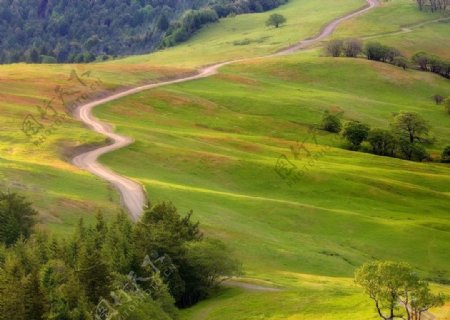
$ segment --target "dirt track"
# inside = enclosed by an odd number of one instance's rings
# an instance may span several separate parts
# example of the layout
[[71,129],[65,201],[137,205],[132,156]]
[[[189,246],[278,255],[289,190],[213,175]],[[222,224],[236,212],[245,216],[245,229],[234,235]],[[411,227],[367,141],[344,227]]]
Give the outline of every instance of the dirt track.
[[[92,114],[92,109],[97,106],[130,95],[146,90],[155,88],[199,79],[211,76],[217,73],[222,66],[229,64],[244,61],[238,60],[218,64],[202,68],[197,75],[185,77],[179,79],[141,86],[118,93],[112,95],[77,107],[74,115],[93,130],[107,137],[112,142],[108,145],[78,155],[71,160],[73,164],[82,169],[86,170],[110,183],[119,190],[123,205],[127,210],[134,221],[140,217],[147,201],[145,191],[142,185],[126,177],[123,177],[97,162],[97,159],[102,155],[127,146],[133,143],[133,139],[114,133],[111,127],[95,118]],[[300,42],[297,44],[267,57],[281,56],[292,54],[300,50],[308,48],[332,34],[337,27],[343,22],[357,16],[365,13],[379,5],[378,0],[367,0],[368,4],[367,6],[345,16],[337,19],[326,25],[317,36]]]

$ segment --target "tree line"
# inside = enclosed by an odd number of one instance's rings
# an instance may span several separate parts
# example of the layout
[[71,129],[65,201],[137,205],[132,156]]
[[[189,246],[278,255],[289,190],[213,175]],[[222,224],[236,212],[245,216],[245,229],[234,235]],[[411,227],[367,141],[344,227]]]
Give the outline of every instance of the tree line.
[[[321,127],[325,130],[334,133],[341,133],[349,144],[352,150],[360,150],[363,142],[367,142],[370,147],[366,150],[380,156],[396,157],[408,160],[418,161],[431,160],[429,153],[427,152],[426,145],[432,144],[433,140],[429,135],[431,128],[428,122],[427,123],[419,113],[402,111],[394,115],[389,129],[373,128],[366,124],[353,120],[343,123],[341,119],[342,114],[337,114],[327,111],[323,114]],[[441,162],[450,162],[450,145],[443,150],[441,157]]]
[[233,14],[260,12],[272,9],[288,1],[286,0],[142,0],[131,1],[109,0],[97,1],[83,0],[79,1],[57,0],[0,0],[0,63],[28,62],[33,63],[85,63],[110,59],[118,56],[147,53],[161,47],[170,46],[186,40],[204,25],[216,21],[220,18]]
[[422,71],[431,72],[435,73],[448,79],[450,79],[450,62],[435,55],[424,52],[419,52],[413,55],[410,61],[396,48],[384,45],[378,42],[369,42],[364,45],[360,39],[336,39],[327,43],[325,50],[327,55],[334,57],[344,57],[356,58],[360,56],[365,56],[369,60],[387,63],[400,67],[404,69],[411,68],[415,68]]
[[26,199],[15,193],[0,193],[0,319],[10,320],[35,319],[62,319],[75,320],[108,319],[146,319],[165,320],[177,318],[178,308],[188,307],[207,297],[222,280],[239,272],[239,264],[233,259],[224,244],[219,241],[204,237],[197,222],[192,221],[192,212],[182,216],[171,203],[164,202],[149,207],[139,222],[133,225],[125,214],[120,213],[108,223],[102,214],[98,212],[95,225],[87,226],[81,218],[72,236],[64,238],[35,230],[34,225],[37,213]]

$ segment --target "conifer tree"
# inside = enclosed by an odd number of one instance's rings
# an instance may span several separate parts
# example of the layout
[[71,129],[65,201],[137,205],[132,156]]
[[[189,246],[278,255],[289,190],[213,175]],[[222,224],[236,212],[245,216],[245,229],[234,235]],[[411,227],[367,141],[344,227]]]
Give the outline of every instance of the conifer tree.
[[89,238],[84,241],[81,247],[78,263],[78,267],[77,272],[79,281],[84,287],[86,295],[91,303],[96,304],[101,296],[109,296],[111,281],[110,269],[109,267],[100,251],[96,248],[94,240]]

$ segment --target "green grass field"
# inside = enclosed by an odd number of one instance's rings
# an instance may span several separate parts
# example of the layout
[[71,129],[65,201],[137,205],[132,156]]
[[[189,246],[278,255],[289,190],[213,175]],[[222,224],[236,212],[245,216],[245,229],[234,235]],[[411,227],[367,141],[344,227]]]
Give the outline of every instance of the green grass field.
[[[393,46],[401,50],[407,57],[411,57],[415,52],[424,51],[432,53],[446,59],[450,59],[450,43],[447,38],[450,33],[450,21],[448,15],[440,13],[420,12],[416,7],[413,1],[409,0],[393,0],[386,2],[381,1],[382,7],[367,14],[343,23],[332,37],[337,38],[358,37],[370,40],[379,41],[385,44]],[[432,22],[444,18],[448,19],[440,22]]]
[[[221,74],[212,78],[142,93],[96,108],[96,115],[116,125],[119,132],[137,138],[133,146],[105,156],[101,161],[118,171],[144,183],[152,201],[171,199],[183,210],[195,208],[196,216],[211,235],[222,238],[232,247],[243,262],[248,277],[269,281],[292,288],[275,296],[286,303],[286,315],[279,314],[279,308],[255,310],[255,320],[265,312],[275,319],[314,319],[324,306],[314,303],[313,310],[305,311],[296,304],[302,285],[292,286],[291,278],[310,276],[351,277],[355,267],[370,259],[394,259],[408,261],[427,277],[449,277],[449,234],[448,207],[450,203],[450,167],[438,164],[423,164],[347,151],[337,147],[344,145],[338,137],[323,133],[317,135],[318,147],[307,132],[308,125],[317,125],[325,109],[343,110],[347,119],[357,119],[379,127],[386,127],[393,111],[408,110],[420,112],[433,125],[437,151],[450,143],[450,119],[441,107],[436,107],[430,97],[437,91],[450,94],[447,81],[431,74],[409,71],[365,60],[318,58],[311,52],[288,58],[262,59],[226,67]],[[305,176],[291,186],[275,172],[277,158],[284,154],[300,169],[305,168]],[[360,319],[367,319],[367,303],[347,277],[343,286],[350,297],[342,302],[342,319],[349,311],[347,301],[358,301]],[[230,307],[204,319],[221,319],[219,314],[250,308],[252,304],[235,305],[244,298],[234,290],[225,292],[216,299],[228,301]],[[296,146],[297,140],[306,141],[310,156],[304,150],[296,161],[289,148]],[[259,293],[258,297],[242,292],[262,308],[273,295]],[[328,293],[332,301],[343,294],[330,283]],[[339,319],[338,313],[331,311],[322,319]],[[324,289],[320,287],[310,293],[318,300]],[[200,306],[186,314],[200,314],[205,311]]]
[[410,57],[416,53],[421,51],[430,52],[446,60],[450,60],[450,43],[448,40],[448,36],[450,33],[450,18],[449,20],[433,23],[419,27],[405,28],[405,30],[400,33],[378,37],[377,41],[381,41],[385,44],[401,49],[402,53],[408,57]]
[[[448,214],[450,202],[450,167],[437,163],[417,163],[347,151],[340,137],[319,131],[315,137],[308,128],[318,124],[324,110],[344,111],[344,118],[363,121],[375,127],[387,127],[394,111],[407,110],[420,112],[432,125],[436,142],[429,150],[436,156],[450,141],[450,117],[430,98],[437,93],[450,97],[448,80],[432,75],[359,59],[336,59],[321,57],[321,50],[312,50],[287,58],[256,59],[224,68],[215,77],[140,93],[97,108],[94,114],[117,127],[117,131],[135,138],[137,143],[101,158],[102,163],[143,183],[152,201],[171,200],[184,212],[192,208],[207,234],[224,240],[243,263],[247,281],[284,288],[279,292],[263,292],[234,288],[223,288],[211,299],[183,312],[182,319],[338,319],[376,319],[372,305],[351,280],[354,269],[365,261],[373,259],[394,259],[410,262],[424,277],[450,279],[449,261],[450,225]],[[65,235],[81,216],[90,221],[98,208],[109,214],[120,210],[119,196],[107,184],[72,166],[66,162],[77,145],[103,143],[103,138],[87,130],[74,120],[66,120],[39,148],[30,144],[20,130],[23,118],[45,99],[54,98],[56,86],[71,87],[73,83],[67,79],[74,67],[80,74],[88,70],[102,83],[92,91],[78,84],[76,88],[92,96],[104,91],[172,77],[210,63],[245,57],[255,57],[276,51],[301,39],[313,36],[326,22],[362,6],[363,0],[332,1],[293,0],[274,11],[288,16],[288,24],[279,30],[267,28],[263,24],[269,13],[238,16],[207,27],[185,44],[153,54],[82,66],[60,65],[21,65],[0,66],[0,119],[2,126],[0,149],[0,186],[26,194],[40,210],[42,227]],[[335,36],[369,36],[397,32],[404,26],[440,17],[417,12],[410,0],[394,0],[367,15],[345,23]],[[448,42],[448,24],[431,24],[401,35],[386,36],[381,39],[411,54],[418,48],[445,55]],[[291,185],[276,172],[277,161],[283,155],[305,175]],[[433,312],[441,319],[450,319],[450,309],[449,305]],[[301,141],[307,146],[296,160],[291,149],[297,150]],[[440,39],[441,46],[429,40],[430,36]],[[449,286],[436,288],[450,294]],[[56,109],[62,112],[62,103],[55,102]]]

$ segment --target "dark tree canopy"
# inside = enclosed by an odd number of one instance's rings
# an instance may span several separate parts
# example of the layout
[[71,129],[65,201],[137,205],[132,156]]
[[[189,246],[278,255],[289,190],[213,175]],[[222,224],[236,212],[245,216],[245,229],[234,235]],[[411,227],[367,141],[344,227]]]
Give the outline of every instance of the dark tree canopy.
[[10,63],[24,61],[31,63],[52,62],[91,62],[98,56],[105,57],[146,53],[163,46],[170,46],[187,39],[205,24],[213,22],[232,13],[237,14],[267,11],[287,2],[287,0],[147,0],[132,1],[112,0],[97,1],[83,0],[78,1],[56,0],[52,1],[44,0],[0,0],[0,63]]
[[7,245],[11,245],[21,237],[28,238],[35,223],[34,217],[38,214],[31,206],[32,205],[22,197],[14,193],[6,192],[8,193],[0,193],[0,241]]
[[371,146],[374,154],[386,156],[394,156],[395,151],[397,146],[397,142],[396,138],[392,132],[388,130],[378,129],[374,129],[370,131],[367,139]]
[[344,127],[343,135],[348,141],[352,146],[354,149],[358,149],[360,146],[362,142],[366,140],[369,134],[370,128],[368,125],[361,123],[357,121],[348,121]]
[[442,153],[442,161],[446,163],[450,163],[450,146],[447,146]]

